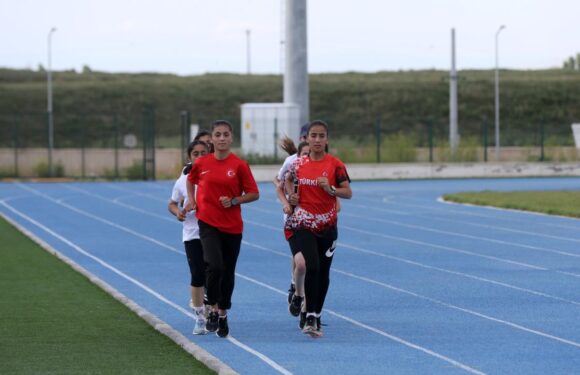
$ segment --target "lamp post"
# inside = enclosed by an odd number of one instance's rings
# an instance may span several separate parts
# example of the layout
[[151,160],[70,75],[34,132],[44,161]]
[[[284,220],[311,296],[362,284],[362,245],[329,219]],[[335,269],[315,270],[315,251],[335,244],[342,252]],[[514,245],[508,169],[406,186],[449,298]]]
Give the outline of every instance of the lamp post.
[[501,25],[497,31],[495,37],[495,147],[496,161],[500,161],[500,117],[499,112],[500,108],[499,97],[499,74],[498,59],[499,61],[498,52],[498,45],[499,35],[502,30],[507,26]]
[[53,168],[52,155],[54,143],[53,140],[53,112],[52,89],[52,83],[51,60],[51,41],[52,35],[57,29],[53,26],[48,33],[48,55],[47,78],[47,104],[48,126],[48,156],[49,172],[49,176],[53,177]]
[[247,65],[247,74],[250,75],[251,73],[251,59],[250,40],[251,31],[252,30],[248,29],[246,31],[246,45]]

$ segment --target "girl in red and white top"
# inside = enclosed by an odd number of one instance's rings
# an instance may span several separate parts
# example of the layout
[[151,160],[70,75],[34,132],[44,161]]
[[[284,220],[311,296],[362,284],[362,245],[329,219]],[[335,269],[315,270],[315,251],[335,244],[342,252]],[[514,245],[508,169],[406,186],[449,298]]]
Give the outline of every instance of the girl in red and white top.
[[314,337],[321,336],[320,317],[329,285],[329,274],[337,239],[337,197],[349,200],[352,196],[349,177],[343,162],[326,152],[328,141],[328,125],[319,119],[309,124],[307,140],[310,147],[310,154],[295,161],[286,177],[287,191],[294,191],[289,195],[288,203],[296,207],[286,221],[285,232],[294,253],[301,252],[306,262],[305,290],[306,298],[306,321],[302,331]]
[[[189,201],[193,203],[189,209],[196,209],[205,262],[209,265],[206,270],[207,278],[207,299],[212,308],[207,318],[206,329],[211,332],[215,331],[219,337],[226,337],[229,332],[227,312],[231,307],[231,297],[233,293],[235,280],[235,269],[242,239],[243,225],[240,205],[259,199],[258,187],[247,163],[231,152],[231,146],[233,142],[233,126],[225,120],[219,120],[212,123],[211,134],[214,152],[196,160],[188,176],[187,188]],[[194,185],[197,185],[197,191],[194,196]]]
[[[187,164],[174,185],[168,207],[169,211],[183,224],[182,234],[182,238],[184,245],[191,276],[191,306],[194,312],[196,319],[193,331],[194,335],[206,334],[206,320],[204,314],[204,303],[205,270],[206,266],[203,257],[203,251],[199,233],[198,221],[194,212],[186,212],[184,208],[188,206],[188,199],[186,183],[191,164]],[[199,157],[206,155],[209,151],[209,146],[205,143],[199,140],[195,140],[188,145],[187,152],[189,160],[193,163]]]

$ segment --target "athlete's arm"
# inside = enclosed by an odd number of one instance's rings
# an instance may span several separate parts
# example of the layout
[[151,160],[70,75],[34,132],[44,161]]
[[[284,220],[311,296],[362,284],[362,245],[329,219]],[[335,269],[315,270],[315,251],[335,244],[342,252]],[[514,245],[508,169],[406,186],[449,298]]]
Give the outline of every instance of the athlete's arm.
[[177,220],[180,221],[184,221],[185,219],[185,210],[182,211],[178,206],[178,202],[176,202],[172,200],[170,200],[168,204],[168,208],[169,212],[176,216]]

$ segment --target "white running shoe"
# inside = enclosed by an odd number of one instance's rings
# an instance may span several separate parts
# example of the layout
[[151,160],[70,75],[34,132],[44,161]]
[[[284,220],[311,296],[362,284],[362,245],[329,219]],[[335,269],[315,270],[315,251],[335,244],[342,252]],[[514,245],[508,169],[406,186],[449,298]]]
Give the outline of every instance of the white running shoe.
[[193,335],[203,335],[207,334],[207,331],[205,327],[206,325],[206,321],[207,320],[198,318],[199,319],[196,319],[193,331]]

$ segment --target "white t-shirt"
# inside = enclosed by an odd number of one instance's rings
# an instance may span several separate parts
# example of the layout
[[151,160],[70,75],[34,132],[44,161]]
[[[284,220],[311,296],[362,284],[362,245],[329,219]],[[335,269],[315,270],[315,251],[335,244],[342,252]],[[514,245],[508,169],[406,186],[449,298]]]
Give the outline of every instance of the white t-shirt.
[[[198,221],[195,215],[195,211],[191,211],[186,214],[186,218],[182,223],[183,225],[182,238],[184,242],[195,239],[199,239],[199,230]],[[171,200],[178,203],[184,200],[184,207],[188,202],[186,180],[187,182],[187,176],[182,173],[175,183],[172,191]]]
[[278,173],[278,178],[279,182],[283,184],[284,182],[285,176],[287,172],[290,168],[295,160],[297,159],[298,155],[296,152],[295,154],[288,156],[285,160],[283,164]]

